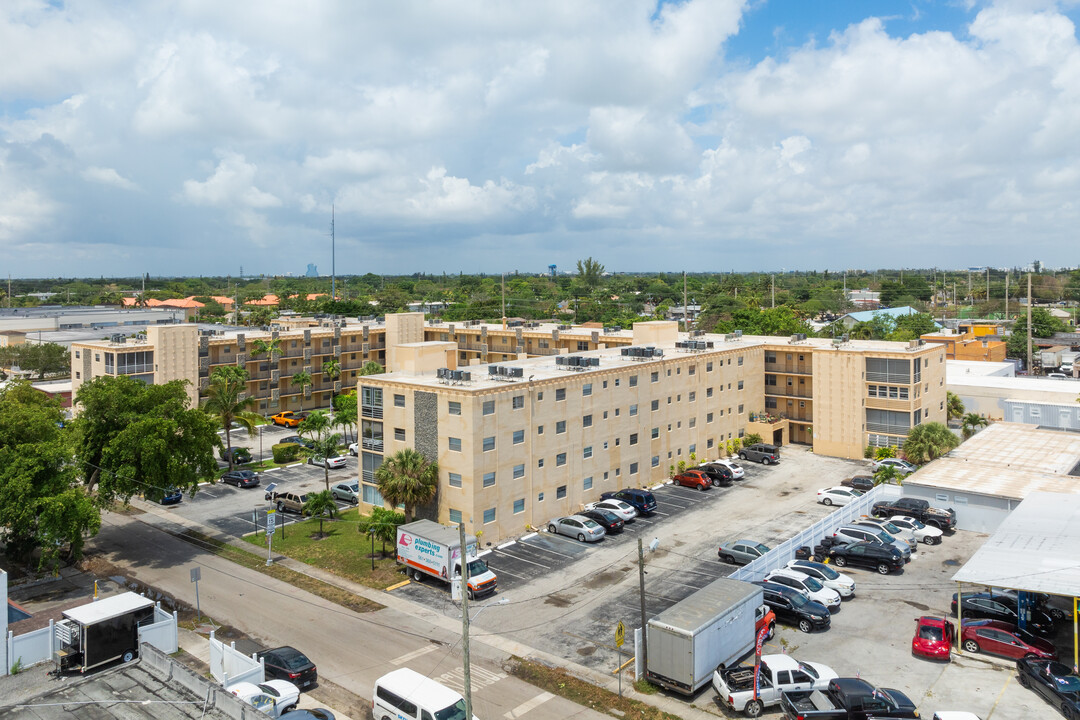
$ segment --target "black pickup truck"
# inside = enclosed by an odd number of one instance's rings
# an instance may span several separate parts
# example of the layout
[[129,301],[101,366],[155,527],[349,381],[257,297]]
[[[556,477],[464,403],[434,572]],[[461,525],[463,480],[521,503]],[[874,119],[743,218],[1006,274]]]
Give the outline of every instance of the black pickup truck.
[[787,720],[867,720],[871,718],[885,720],[919,718],[919,713],[913,702],[900,691],[892,689],[878,689],[864,680],[856,678],[838,678],[831,680],[827,689],[804,693],[785,693],[781,698],[781,706]]
[[954,531],[956,527],[956,512],[953,508],[941,509],[930,506],[927,500],[905,497],[897,499],[875,502],[870,512],[874,517],[887,518],[896,515],[900,515],[914,517],[924,523],[938,528],[944,531]]

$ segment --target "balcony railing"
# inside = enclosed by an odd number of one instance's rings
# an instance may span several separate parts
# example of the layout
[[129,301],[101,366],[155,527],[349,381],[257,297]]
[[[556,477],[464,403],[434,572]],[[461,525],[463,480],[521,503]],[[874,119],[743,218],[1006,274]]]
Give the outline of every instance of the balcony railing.
[[791,398],[808,399],[812,399],[813,393],[809,391],[796,391],[780,386],[773,386],[765,385],[765,395],[771,395]]
[[383,408],[380,406],[366,406],[362,406],[362,416],[372,418],[379,419],[383,419]]
[[765,362],[765,372],[772,373],[812,375],[812,365],[809,363],[799,363]]
[[362,440],[362,445],[363,449],[374,450],[382,452],[384,447],[384,440],[381,438],[372,438],[364,437]]

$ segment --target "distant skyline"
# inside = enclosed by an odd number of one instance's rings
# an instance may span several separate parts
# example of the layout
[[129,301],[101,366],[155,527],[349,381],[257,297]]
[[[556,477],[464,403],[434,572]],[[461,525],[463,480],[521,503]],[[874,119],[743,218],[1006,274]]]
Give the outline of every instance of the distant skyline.
[[1080,265],[1080,53],[1077,0],[838,0],[822,4],[799,0],[571,0],[542,3],[508,0],[414,3],[181,0],[126,4],[100,0],[15,0],[0,5],[0,273],[17,277],[155,276],[300,273],[307,263],[330,268],[330,216],[336,207],[337,274],[541,272],[591,255],[611,271],[731,271],[910,267],[1026,266],[1036,259],[1049,267]]

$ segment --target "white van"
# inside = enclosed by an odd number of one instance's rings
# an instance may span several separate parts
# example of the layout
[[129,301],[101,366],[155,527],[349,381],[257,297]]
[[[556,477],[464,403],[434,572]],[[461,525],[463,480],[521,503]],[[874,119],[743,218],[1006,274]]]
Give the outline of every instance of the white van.
[[374,720],[465,720],[466,716],[464,699],[460,694],[425,676],[408,668],[401,668],[379,678],[374,685],[372,713]]

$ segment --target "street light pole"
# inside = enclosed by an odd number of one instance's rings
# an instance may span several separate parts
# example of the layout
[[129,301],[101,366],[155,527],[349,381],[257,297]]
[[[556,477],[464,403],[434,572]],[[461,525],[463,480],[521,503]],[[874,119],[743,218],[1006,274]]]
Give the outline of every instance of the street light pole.
[[[459,524],[459,552],[462,613],[463,680],[463,697],[465,704],[465,720],[472,720],[471,682],[469,636],[469,628],[470,622],[468,606],[469,595],[468,590],[468,570],[466,536],[463,519]],[[453,563],[451,558],[451,574],[453,569]]]

